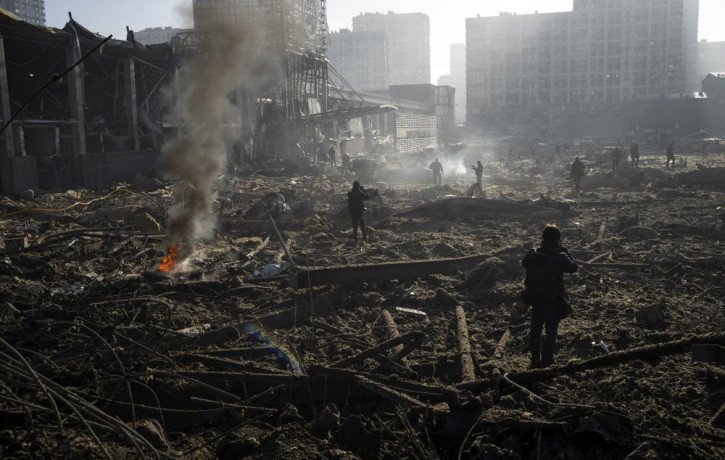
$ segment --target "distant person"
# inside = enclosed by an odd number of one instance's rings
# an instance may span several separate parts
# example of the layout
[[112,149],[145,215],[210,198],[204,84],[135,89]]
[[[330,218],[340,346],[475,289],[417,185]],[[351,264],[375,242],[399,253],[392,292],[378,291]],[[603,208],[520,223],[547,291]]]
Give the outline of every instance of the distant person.
[[478,187],[482,187],[483,166],[480,160],[478,162],[477,160],[477,165],[472,165],[471,168],[475,171]]
[[358,181],[355,181],[352,186],[352,190],[348,192],[348,210],[352,220],[353,230],[353,238],[356,242],[358,238],[358,226],[362,231],[362,238],[363,242],[367,242],[367,235],[366,226],[364,220],[364,211],[365,213],[364,201],[369,199],[370,197],[363,187],[359,183]]
[[331,164],[334,168],[337,168],[336,159],[336,151],[334,146],[331,146],[328,151],[327,154]]
[[617,170],[619,167],[624,153],[623,149],[619,144],[617,147],[613,149],[611,155],[612,161],[613,171]]
[[436,185],[442,184],[442,177],[444,173],[443,168],[437,157],[434,161],[429,167],[432,171],[434,183]]
[[[559,322],[571,312],[570,302],[564,288],[563,273],[575,273],[579,268],[565,247],[561,246],[561,232],[556,226],[547,225],[543,232],[543,240],[539,248],[530,250],[522,260],[522,264],[526,271],[525,290],[522,294],[522,299],[526,305],[532,305],[530,336],[531,368],[549,367],[554,363],[554,355]],[[542,352],[541,344],[542,331],[545,325],[546,333]]]
[[640,155],[638,143],[633,143],[631,147],[630,148],[630,155],[631,163],[633,168],[639,168],[639,165]]
[[672,169],[674,169],[675,165],[675,157],[672,143],[669,143],[666,149],[666,169],[670,168],[669,167],[670,161],[672,162]]
[[345,152],[342,156],[342,167],[347,170],[351,170],[351,160],[350,156],[346,153]]
[[571,167],[571,177],[574,183],[576,193],[580,191],[581,181],[585,174],[585,168],[584,164],[580,161],[579,157],[576,157]]

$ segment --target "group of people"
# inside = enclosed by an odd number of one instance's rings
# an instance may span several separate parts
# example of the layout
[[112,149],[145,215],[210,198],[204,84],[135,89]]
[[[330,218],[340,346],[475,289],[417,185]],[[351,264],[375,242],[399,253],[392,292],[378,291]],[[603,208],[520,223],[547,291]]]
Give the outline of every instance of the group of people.
[[[443,167],[438,158],[435,158],[428,168],[432,171],[434,185],[439,185],[442,183],[442,179],[444,172]],[[474,171],[476,176],[478,186],[481,187],[482,185],[483,171],[484,167],[480,160],[478,160],[476,165],[472,165],[471,167]]]
[[[570,173],[576,191],[580,192],[581,182],[586,173],[586,168],[582,161],[577,156],[571,166]],[[611,156],[613,171],[615,171],[620,167],[622,159],[624,159],[624,149],[621,144],[611,150]],[[638,169],[640,166],[640,155],[639,144],[635,142],[630,145],[629,152],[632,169]],[[666,158],[666,169],[675,168],[675,157],[673,144],[669,143],[666,148],[665,152]],[[642,172],[636,177],[641,178],[643,174]]]
[[[613,171],[616,171],[620,166],[623,159],[625,159],[625,153],[624,148],[620,142],[612,151],[612,161]],[[639,161],[640,159],[639,144],[635,142],[630,145],[629,151],[631,164],[632,168],[639,168]]]

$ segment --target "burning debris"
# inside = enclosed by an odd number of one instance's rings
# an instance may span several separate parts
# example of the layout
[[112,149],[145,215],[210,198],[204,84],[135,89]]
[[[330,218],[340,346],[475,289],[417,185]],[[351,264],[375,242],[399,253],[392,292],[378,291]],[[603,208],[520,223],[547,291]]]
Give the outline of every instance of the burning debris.
[[255,87],[260,79],[273,78],[276,72],[274,54],[263,57],[254,42],[254,36],[251,32],[229,27],[220,27],[203,52],[192,55],[182,68],[177,84],[179,96],[172,108],[180,128],[178,136],[166,144],[162,150],[162,162],[165,172],[177,182],[177,201],[169,211],[168,226],[168,246],[179,248],[178,258],[183,261],[192,254],[199,238],[209,235],[216,224],[211,214],[213,185],[223,171],[233,143],[241,133],[224,128],[230,123],[234,123],[241,110],[231,102],[230,95],[242,86]]
[[175,245],[168,248],[166,256],[162,260],[161,264],[159,265],[158,270],[164,273],[170,274],[174,269],[177,265],[179,261],[179,245]]

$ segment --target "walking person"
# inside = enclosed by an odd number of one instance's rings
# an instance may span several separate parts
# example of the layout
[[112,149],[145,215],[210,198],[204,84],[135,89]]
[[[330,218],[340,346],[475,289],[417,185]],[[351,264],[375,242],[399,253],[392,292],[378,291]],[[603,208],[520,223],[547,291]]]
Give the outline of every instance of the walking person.
[[[571,307],[568,296],[565,291],[563,279],[564,273],[575,273],[579,268],[565,247],[561,246],[561,232],[555,225],[547,225],[543,232],[543,240],[539,248],[530,250],[522,260],[522,264],[526,271],[525,290],[522,294],[522,299],[526,305],[532,305],[530,336],[531,368],[547,367],[553,365],[559,322],[571,312]],[[541,342],[544,326],[546,331],[542,350]]]
[[442,184],[442,177],[444,173],[443,168],[437,157],[434,161],[429,167],[432,171],[434,183],[436,185]]
[[669,143],[666,150],[666,169],[669,169],[670,160],[672,163],[672,169],[674,169],[675,165],[675,157],[672,143]]
[[630,157],[633,169],[634,168],[639,168],[639,164],[640,156],[639,147],[638,143],[633,143],[631,147],[630,148]]
[[579,157],[576,157],[571,167],[571,177],[574,183],[576,192],[580,192],[581,181],[585,174],[585,168],[584,163],[580,161]]
[[363,187],[359,183],[358,181],[355,181],[352,186],[352,190],[348,192],[348,210],[352,220],[353,232],[353,238],[356,242],[358,238],[358,227],[361,229],[363,242],[367,242],[367,235],[366,226],[364,220],[364,211],[365,213],[364,201],[369,199],[370,197]]
[[482,189],[482,184],[483,166],[480,160],[478,160],[476,165],[472,165],[471,167],[475,172],[478,186]]

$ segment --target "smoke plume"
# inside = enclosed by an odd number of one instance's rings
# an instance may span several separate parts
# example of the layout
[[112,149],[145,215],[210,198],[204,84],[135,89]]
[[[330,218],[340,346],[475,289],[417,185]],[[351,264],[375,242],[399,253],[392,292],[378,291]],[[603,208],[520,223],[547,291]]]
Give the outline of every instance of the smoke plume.
[[254,36],[253,31],[230,27],[221,27],[210,37],[204,49],[194,55],[182,64],[177,83],[177,96],[174,102],[173,114],[180,128],[179,134],[162,148],[162,163],[164,171],[177,181],[176,202],[169,212],[168,223],[168,247],[179,246],[179,257],[181,261],[193,252],[195,242],[213,227],[210,214],[212,207],[212,186],[225,167],[229,145],[241,134],[241,130],[233,127],[238,121],[239,108],[232,104],[230,95],[243,85],[247,88],[254,86],[255,82],[266,77],[274,78],[273,56],[262,57],[261,51],[252,51],[260,48],[251,42]]

